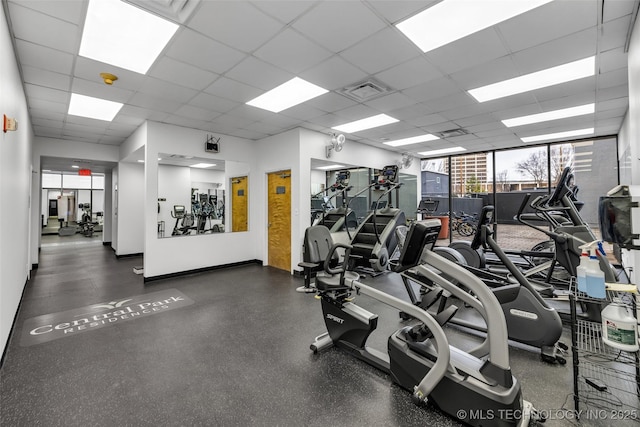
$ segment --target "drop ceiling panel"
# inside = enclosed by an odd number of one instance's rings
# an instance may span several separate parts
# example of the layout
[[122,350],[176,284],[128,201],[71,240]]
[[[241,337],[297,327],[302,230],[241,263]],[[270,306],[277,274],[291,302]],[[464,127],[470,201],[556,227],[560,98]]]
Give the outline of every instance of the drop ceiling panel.
[[22,64],[44,69],[54,72],[68,74],[72,74],[74,58],[72,54],[63,52],[40,45],[22,40],[16,40],[17,54]]
[[362,2],[350,1],[343,2],[335,1],[320,3],[292,24],[293,28],[306,35],[312,40],[335,53],[340,52],[371,35],[385,27],[385,23],[379,18],[366,6]]
[[443,76],[442,72],[440,71],[423,57],[420,56],[399,64],[385,71],[376,74],[375,77],[387,86],[396,90],[403,90],[435,79]]
[[62,74],[28,66],[22,67],[23,80],[25,83],[29,83],[35,85],[43,86],[55,89],[63,90],[67,91],[69,88],[72,80],[68,74]]
[[424,102],[444,97],[448,95],[459,94],[461,91],[454,81],[447,77],[442,77],[407,89],[402,91],[402,93],[418,102]]
[[204,90],[207,93],[228,99],[242,102],[246,102],[258,96],[263,93],[263,91],[255,87],[225,77],[221,77]]
[[226,73],[226,76],[233,79],[252,86],[268,91],[278,86],[295,77],[293,73],[287,72],[277,68],[265,62],[253,57],[248,57],[236,66]]
[[568,35],[579,32],[589,27],[597,25],[597,1],[554,1],[526,13],[515,17],[497,25],[498,28],[511,52],[516,52],[549,42]]
[[171,41],[167,49],[167,56],[205,70],[220,74],[225,72],[231,68],[244,58],[246,54],[196,32],[186,29],[177,33],[174,40]]
[[154,112],[174,113],[181,105],[181,103],[172,101],[171,100],[158,98],[144,93],[136,93],[127,104],[137,107],[150,110]]
[[459,71],[470,68],[476,65],[485,63],[498,58],[506,56],[509,52],[503,43],[498,34],[494,29],[490,28],[471,35],[429,52],[425,54],[426,58],[432,63],[438,64],[438,68],[446,74],[452,74]]
[[188,24],[192,29],[233,48],[246,52],[252,52],[281,31],[281,24],[252,5],[247,2],[239,1],[205,1],[200,4],[200,8]]
[[421,52],[397,30],[386,28],[377,33],[370,36],[351,47],[341,52],[339,55],[354,65],[369,74],[374,74],[393,67],[397,64],[408,60],[420,56]]
[[342,58],[336,55],[332,57],[320,64],[300,74],[301,78],[320,86],[328,90],[336,90],[358,82],[366,78],[367,74],[361,70],[355,67]]
[[201,92],[188,102],[190,103],[188,104],[198,107],[221,113],[225,113],[237,107],[240,103],[224,98],[209,94]]
[[540,45],[515,53],[512,57],[521,74],[525,74],[541,70],[596,55],[597,30],[593,28]]
[[24,85],[27,96],[46,101],[49,101],[59,103],[64,103],[68,102],[69,95],[67,91],[59,90],[31,84],[26,84]]
[[308,39],[292,29],[285,29],[257,50],[254,55],[264,61],[283,69],[286,69],[296,74],[315,65],[320,63],[332,55],[330,51],[312,42]]
[[614,49],[604,52],[599,55],[598,63],[600,74],[607,73],[614,71],[623,70],[627,70],[627,54],[621,46],[620,48]]
[[174,102],[181,103],[187,102],[199,93],[197,91],[177,84],[173,84],[166,81],[153,78],[147,78],[139,89],[138,95],[147,95],[156,98],[160,98]]
[[79,30],[77,26],[68,22],[52,17],[18,5],[10,2],[9,6],[12,23],[15,33],[16,38],[59,50],[65,52],[69,52],[75,54],[79,45]]
[[123,89],[133,91],[137,91],[142,84],[144,84],[145,76],[131,71],[126,70],[96,61],[91,60],[83,57],[77,57],[74,72],[74,76],[82,79],[104,85],[103,79],[100,77],[100,73],[107,72],[115,75],[119,78],[115,84],[115,88],[119,90]]
[[185,118],[189,118],[195,120],[205,121],[209,121],[220,115],[209,110],[200,108],[189,105],[183,105],[175,111],[175,114],[181,117]]
[[80,21],[83,17],[85,12],[86,6],[83,2],[73,1],[53,1],[39,0],[24,1],[8,0],[8,3],[17,4],[61,20],[74,24]]
[[211,85],[218,76],[217,74],[210,72],[176,60],[171,58],[166,57],[158,60],[149,71],[147,75],[164,81],[173,82],[186,87],[199,91],[204,89]]
[[383,17],[392,24],[396,24],[401,21],[439,2],[436,0],[372,0],[366,2],[377,14]]
[[414,104],[416,102],[404,94],[396,92],[365,102],[365,106],[366,105],[379,111],[385,113],[390,114],[391,111],[403,108]]
[[71,88],[72,92],[80,94],[122,103],[126,103],[132,96],[134,92],[130,90],[123,89],[118,86],[108,86],[102,82],[99,82],[95,80],[92,81],[74,77]]
[[358,103],[342,95],[333,92],[329,92],[308,101],[307,102],[308,105],[318,108],[326,112],[336,111],[340,110],[357,105]]
[[282,1],[278,0],[271,0],[269,1],[253,1],[252,4],[256,7],[272,17],[285,24],[288,24],[298,17],[310,8],[314,6],[314,1],[300,0],[296,1],[286,0]]

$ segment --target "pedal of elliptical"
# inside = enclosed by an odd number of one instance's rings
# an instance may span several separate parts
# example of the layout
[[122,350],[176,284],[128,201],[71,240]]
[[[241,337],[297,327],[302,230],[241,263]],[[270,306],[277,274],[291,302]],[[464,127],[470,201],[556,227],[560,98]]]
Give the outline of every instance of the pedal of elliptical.
[[445,309],[434,316],[434,318],[438,323],[440,326],[444,326],[457,312],[459,308],[455,305],[451,305]]

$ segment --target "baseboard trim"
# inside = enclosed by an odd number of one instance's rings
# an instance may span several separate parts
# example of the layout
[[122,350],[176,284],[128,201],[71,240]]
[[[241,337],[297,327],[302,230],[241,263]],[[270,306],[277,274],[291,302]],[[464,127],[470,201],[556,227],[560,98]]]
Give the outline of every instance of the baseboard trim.
[[13,321],[9,330],[9,334],[4,347],[2,354],[0,358],[0,371],[4,365],[5,359],[9,345],[14,333],[17,320],[22,304],[27,284],[29,280],[27,277],[24,285],[19,302],[18,306],[17,306]]
[[34,263],[33,265],[32,263],[32,270],[37,270],[39,265],[38,263]]
[[143,254],[141,251],[140,253],[126,254],[120,255],[116,254],[116,258],[118,259],[134,257],[143,256]]
[[263,264],[262,260],[255,259],[251,260],[243,261],[238,262],[220,265],[212,266],[189,270],[155,276],[148,277],[144,277],[144,283],[146,283],[165,279],[178,277],[188,275],[201,273],[216,270],[240,266],[252,264],[257,264],[261,265]]
[[104,241],[102,242],[103,246],[111,246],[112,242],[106,242]]

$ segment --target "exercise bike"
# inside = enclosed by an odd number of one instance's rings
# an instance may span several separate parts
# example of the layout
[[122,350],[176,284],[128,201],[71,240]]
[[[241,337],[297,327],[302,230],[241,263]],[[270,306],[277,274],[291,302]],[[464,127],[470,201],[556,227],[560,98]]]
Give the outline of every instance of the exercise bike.
[[[436,242],[440,227],[438,219],[412,223],[395,270],[400,272],[414,267],[423,275],[477,309],[490,327],[484,342],[470,353],[449,345],[441,326],[447,319],[436,319],[423,309],[359,282],[356,274],[345,269],[353,246],[341,243],[332,244],[326,259],[324,271],[317,274],[316,283],[327,332],[317,337],[310,347],[315,354],[334,345],[390,375],[394,382],[412,392],[412,399],[416,404],[431,403],[444,412],[470,425],[487,427],[500,426],[527,426],[531,420],[545,421],[530,403],[523,400],[520,384],[511,373],[507,340],[507,329],[503,313],[495,296],[482,282],[467,271],[429,250]],[[403,327],[388,338],[388,354],[368,347],[365,342],[377,326],[378,316],[353,303],[353,293],[366,295],[397,309],[405,311],[421,322],[417,325]],[[338,249],[344,249],[345,262],[335,267],[330,267],[330,261]],[[438,271],[447,271],[449,276],[469,287],[472,293],[466,292],[439,274]],[[471,413],[502,414],[497,417],[486,417],[482,420],[460,416]],[[325,226],[327,240],[330,244],[330,234]],[[474,353],[484,354],[485,358],[478,358]]]

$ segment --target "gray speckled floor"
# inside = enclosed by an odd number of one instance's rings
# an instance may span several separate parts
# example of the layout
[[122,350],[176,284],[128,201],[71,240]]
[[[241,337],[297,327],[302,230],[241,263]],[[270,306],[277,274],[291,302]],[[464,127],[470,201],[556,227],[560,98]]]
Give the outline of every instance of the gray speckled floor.
[[[390,377],[334,348],[314,356],[308,348],[314,337],[325,331],[318,301],[312,295],[294,292],[303,280],[272,268],[251,265],[147,283],[131,269],[142,262],[138,257],[117,260],[111,250],[99,244],[76,247],[50,245],[42,249],[40,266],[29,283],[0,375],[0,426],[113,426],[179,425],[228,426],[261,425],[272,426],[456,426],[460,424],[434,410],[413,406],[408,392],[391,383]],[[24,348],[19,344],[25,320],[40,315],[65,311],[108,301],[174,288],[196,302],[192,305]],[[512,369],[522,384],[524,397],[546,412],[570,406],[571,366],[552,366],[541,363],[536,352],[514,347],[512,351]],[[387,336],[402,325],[396,312],[365,297],[357,297],[362,306],[380,315],[380,325],[369,341],[372,347],[385,350]],[[405,299],[404,289],[393,273],[365,281]],[[478,339],[447,327],[452,342],[462,347],[473,345]],[[548,420],[547,426],[572,425],[564,420]]]

